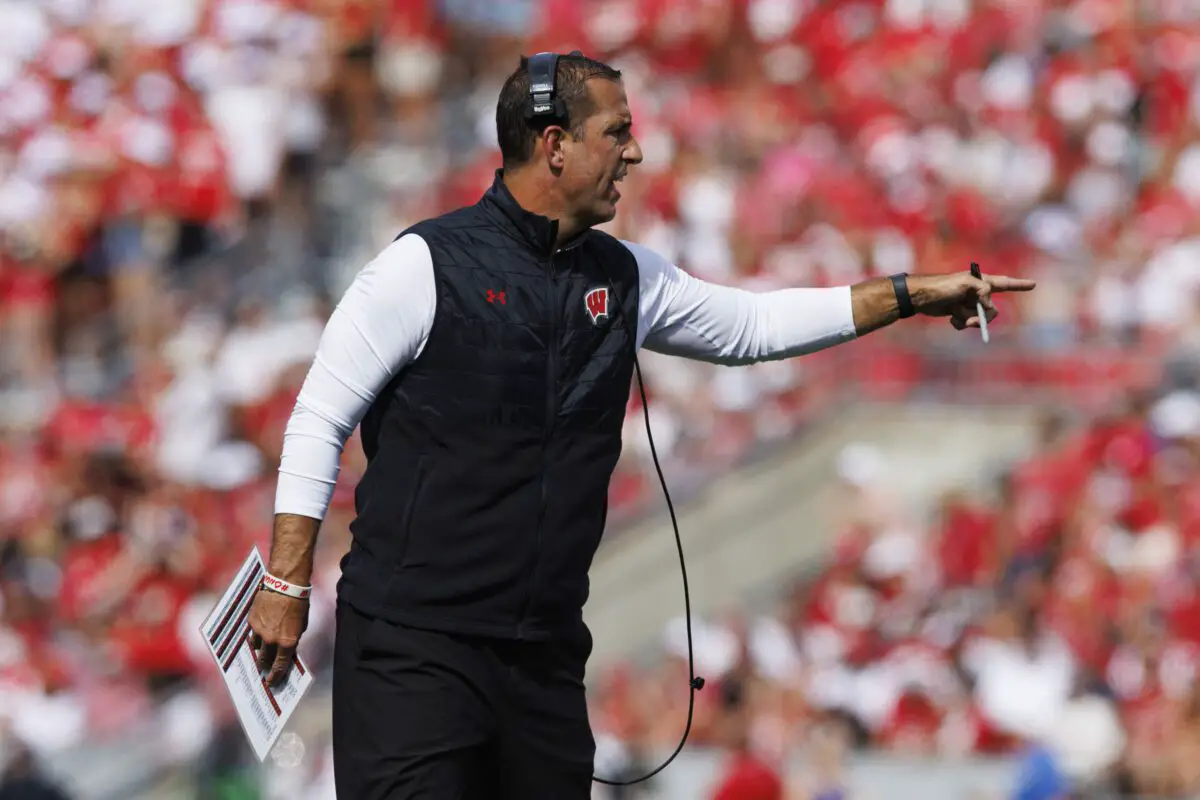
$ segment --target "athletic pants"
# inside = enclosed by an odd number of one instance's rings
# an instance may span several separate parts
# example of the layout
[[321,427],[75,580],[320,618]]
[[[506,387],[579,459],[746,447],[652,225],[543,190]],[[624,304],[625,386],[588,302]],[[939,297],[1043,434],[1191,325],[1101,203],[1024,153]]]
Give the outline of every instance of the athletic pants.
[[342,600],[338,606],[333,681],[333,750],[337,798],[347,800],[589,800],[595,747],[588,719],[583,677],[591,640],[577,644],[535,643],[470,637],[412,628],[366,617]]

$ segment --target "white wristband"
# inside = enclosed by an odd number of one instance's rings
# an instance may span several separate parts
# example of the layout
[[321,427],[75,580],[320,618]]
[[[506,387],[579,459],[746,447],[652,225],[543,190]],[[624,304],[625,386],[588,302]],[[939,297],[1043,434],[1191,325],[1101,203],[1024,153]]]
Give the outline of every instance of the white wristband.
[[262,579],[263,588],[298,599],[306,599],[310,597],[312,590],[312,586],[300,586],[281,579],[264,572]]

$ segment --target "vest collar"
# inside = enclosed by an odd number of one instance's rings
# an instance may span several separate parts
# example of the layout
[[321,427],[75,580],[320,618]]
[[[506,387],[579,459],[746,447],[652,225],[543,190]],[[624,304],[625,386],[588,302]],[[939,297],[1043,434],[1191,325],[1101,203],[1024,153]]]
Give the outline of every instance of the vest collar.
[[[481,203],[487,210],[498,213],[491,214],[503,225],[524,241],[537,253],[548,256],[555,252],[555,243],[558,233],[558,221],[531,212],[522,207],[512,195],[503,180],[503,169],[496,169],[493,183],[482,198]],[[586,230],[559,249],[564,250],[575,247],[588,234]]]

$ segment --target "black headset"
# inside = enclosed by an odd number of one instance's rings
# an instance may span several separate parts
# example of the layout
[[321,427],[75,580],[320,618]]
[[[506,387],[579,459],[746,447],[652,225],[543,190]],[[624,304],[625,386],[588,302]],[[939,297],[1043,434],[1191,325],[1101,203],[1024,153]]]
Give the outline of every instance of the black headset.
[[[639,778],[626,781],[612,781],[593,776],[594,782],[614,786],[627,786],[645,781],[659,773],[675,759],[684,747],[692,725],[695,705],[695,693],[705,685],[705,679],[695,675],[689,590],[684,556],[677,518],[654,443],[649,418],[649,406],[635,346],[634,363],[643,410],[645,425],[654,465],[663,491],[673,528],[679,557],[683,587],[688,648],[689,683],[689,705],[685,729],[677,747],[670,757],[654,770]],[[567,122],[566,108],[556,91],[557,69],[559,54],[551,52],[542,52],[529,57],[527,64],[529,80],[529,101],[525,110],[525,118],[530,121],[541,120]],[[569,57],[583,57],[583,52],[577,50],[570,52]],[[618,313],[625,314],[622,304],[617,302]],[[636,331],[636,325],[630,329]]]
[[[527,65],[527,72],[529,80],[529,101],[525,110],[525,118],[531,121],[544,119],[565,121],[567,117],[565,105],[556,93],[557,66],[560,54],[552,52],[542,52],[529,57]],[[575,50],[568,56],[582,56],[582,52]]]

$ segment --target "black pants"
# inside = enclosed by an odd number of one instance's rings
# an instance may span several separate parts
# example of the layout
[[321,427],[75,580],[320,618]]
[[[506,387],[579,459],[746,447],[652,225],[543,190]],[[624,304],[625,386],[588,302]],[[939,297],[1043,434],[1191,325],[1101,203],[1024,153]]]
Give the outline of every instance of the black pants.
[[465,637],[399,626],[364,616],[342,601],[338,606],[333,687],[333,753],[338,800],[589,800],[595,747],[588,719],[583,676],[590,645],[537,644]]

